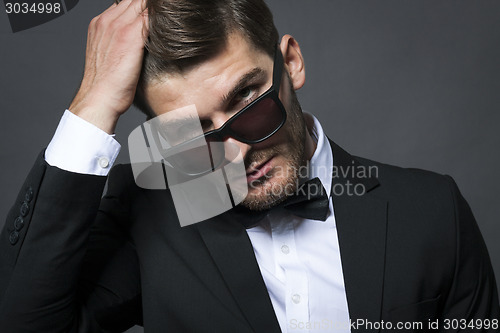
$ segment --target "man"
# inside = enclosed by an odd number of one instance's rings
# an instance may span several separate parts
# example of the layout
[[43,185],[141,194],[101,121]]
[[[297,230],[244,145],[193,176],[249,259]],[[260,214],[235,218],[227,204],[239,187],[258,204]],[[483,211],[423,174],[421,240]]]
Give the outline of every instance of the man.
[[[143,324],[147,332],[189,332],[378,331],[383,322],[424,325],[396,328],[431,331],[435,322],[442,331],[461,331],[465,319],[469,331],[497,331],[499,312],[497,291],[489,258],[473,216],[452,179],[420,170],[406,170],[353,157],[325,137],[317,119],[302,113],[293,92],[305,84],[304,63],[298,43],[288,34],[279,41],[269,11],[261,1],[149,1],[146,12],[141,0],[125,0],[94,19],[89,26],[85,74],[79,91],[45,152],[39,158],[21,190],[1,236],[0,323],[4,332],[91,332],[122,331],[135,324]],[[180,227],[169,190],[147,190],[136,186],[130,166],[117,166],[111,174],[106,197],[100,199],[106,177],[119,149],[112,137],[117,120],[130,107],[135,94],[137,104],[151,117],[162,116],[187,105],[195,105],[204,131],[208,132],[240,119],[232,134],[224,137],[224,143],[239,147],[245,162],[249,192],[242,204],[244,214],[237,218],[231,212],[188,227]],[[303,181],[317,178],[328,195],[327,206],[315,207],[316,216],[283,208],[296,197],[280,190],[290,184],[295,193]],[[270,89],[278,86],[272,108],[258,109],[274,115],[285,109],[285,124],[258,118],[254,107],[245,109]],[[263,211],[250,225],[242,225],[242,218]],[[252,139],[245,136],[270,124],[275,124]],[[144,55],[144,39],[148,33],[147,51]],[[345,325],[350,317],[357,326]],[[297,172],[306,165],[306,176]],[[242,122],[242,115],[254,115]],[[357,171],[378,170],[375,174]]]

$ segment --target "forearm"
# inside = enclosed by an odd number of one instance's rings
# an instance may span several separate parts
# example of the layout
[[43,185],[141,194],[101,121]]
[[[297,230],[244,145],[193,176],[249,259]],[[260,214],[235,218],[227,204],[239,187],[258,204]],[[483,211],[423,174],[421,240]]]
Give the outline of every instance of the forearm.
[[21,189],[17,199],[7,218],[2,236],[0,269],[2,273],[0,280],[0,321],[6,320],[6,327],[15,327],[17,331],[34,328],[39,332],[52,331],[56,322],[59,329],[67,328],[73,322],[82,324],[85,320],[77,317],[83,314],[77,309],[82,307],[84,300],[75,299],[83,257],[86,252],[90,226],[95,220],[107,175],[120,149],[120,145],[110,135],[66,110],[45,153],[40,155]]
[[[95,221],[107,174],[119,150],[119,145],[108,135],[113,133],[118,118],[131,106],[140,73],[148,24],[145,0],[133,0],[113,5],[92,20],[89,26],[85,69],[81,85],[70,107],[73,117],[79,116],[84,127],[93,126],[92,134],[72,133],[73,144],[68,145],[66,138],[48,146],[48,165],[41,154],[29,175],[8,217],[0,239],[0,331],[5,332],[65,332],[77,330],[81,332],[96,332],[91,308],[86,310],[88,298],[101,292],[116,296],[121,294],[117,291],[99,287],[100,272],[97,264],[91,281],[80,281],[87,251],[90,228]],[[128,257],[135,255],[132,248],[124,240],[114,251],[118,253],[126,252]],[[105,266],[114,259],[96,255],[91,256],[89,266],[100,259]],[[119,270],[129,269],[134,272],[133,286],[137,285],[136,264]],[[138,289],[130,290],[123,288],[134,299],[140,299]],[[30,187],[34,196],[25,203],[26,191]],[[94,141],[104,133],[106,143]],[[19,221],[14,225],[18,216],[23,219],[21,228]],[[104,218],[101,226],[108,226],[108,221]],[[93,252],[104,253],[100,247]],[[85,294],[78,292],[86,288]],[[110,149],[101,149],[115,145]]]
[[[14,332],[27,331],[48,332],[59,331],[72,326],[78,315],[78,302],[75,298],[80,270],[91,225],[96,216],[106,177],[70,173],[47,165],[41,156],[39,156],[9,214],[1,236],[0,265],[2,271],[1,284],[0,326]],[[20,209],[26,202],[30,209],[23,218],[24,224],[21,230],[15,232],[13,223],[20,213]],[[25,200],[25,191],[30,188],[34,195],[28,204]],[[17,239],[13,236],[17,232]]]

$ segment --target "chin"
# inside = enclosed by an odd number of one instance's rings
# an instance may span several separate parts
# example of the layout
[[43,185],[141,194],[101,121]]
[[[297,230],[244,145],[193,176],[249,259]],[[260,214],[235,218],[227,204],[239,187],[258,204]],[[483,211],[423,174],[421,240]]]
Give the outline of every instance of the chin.
[[275,206],[286,200],[287,196],[295,192],[298,185],[298,176],[295,168],[288,165],[287,171],[280,174],[276,171],[278,168],[273,169],[269,174],[249,184],[248,189],[248,193],[245,199],[240,204],[251,210],[265,210]]
[[302,112],[294,91],[291,89],[292,101],[286,105],[290,105],[287,122],[281,130],[281,140],[277,140],[285,143],[276,145],[266,153],[262,152],[257,152],[252,155],[248,156],[249,161],[259,161],[264,160],[269,156],[276,155],[274,162],[274,166],[268,174],[248,185],[248,193],[245,199],[241,203],[241,205],[251,210],[265,210],[273,207],[281,203],[286,200],[288,196],[295,193],[298,187],[300,167],[306,165],[305,152],[305,142],[306,128]]

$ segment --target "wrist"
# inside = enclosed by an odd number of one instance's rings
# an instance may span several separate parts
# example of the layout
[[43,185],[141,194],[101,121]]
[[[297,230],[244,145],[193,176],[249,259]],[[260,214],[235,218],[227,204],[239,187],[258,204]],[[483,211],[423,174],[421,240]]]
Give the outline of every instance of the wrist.
[[109,134],[114,134],[117,122],[119,118],[119,114],[106,110],[102,108],[90,106],[81,106],[72,104],[68,110],[77,116],[92,124],[105,132]]

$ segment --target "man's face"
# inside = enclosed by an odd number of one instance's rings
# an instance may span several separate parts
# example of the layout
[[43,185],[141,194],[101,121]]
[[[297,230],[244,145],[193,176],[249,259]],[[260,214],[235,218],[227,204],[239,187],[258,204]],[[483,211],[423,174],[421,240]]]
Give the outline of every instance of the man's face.
[[[207,131],[219,128],[231,117],[271,87],[273,70],[273,58],[261,51],[257,51],[238,33],[229,36],[226,48],[218,55],[194,67],[182,74],[166,75],[161,79],[146,86],[145,93],[149,105],[157,116],[191,105],[195,105],[203,130]],[[305,149],[306,131],[301,110],[285,68],[284,67],[280,88],[280,98],[287,112],[287,121],[279,131],[268,139],[258,144],[248,145],[231,138],[226,139],[225,143],[237,145],[241,151],[245,164],[248,188],[248,194],[242,204],[253,210],[262,210],[273,206],[284,200],[287,194],[295,191],[298,181],[298,171],[305,162],[307,153]]]

